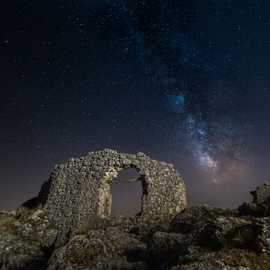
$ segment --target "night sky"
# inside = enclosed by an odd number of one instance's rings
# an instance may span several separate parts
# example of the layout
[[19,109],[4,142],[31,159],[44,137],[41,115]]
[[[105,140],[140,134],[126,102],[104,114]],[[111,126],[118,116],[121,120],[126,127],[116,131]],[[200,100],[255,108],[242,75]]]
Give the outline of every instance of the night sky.
[[0,12],[0,80],[1,84],[0,115],[0,208],[11,208],[36,195],[55,164],[91,151],[105,148],[114,148],[123,152],[144,152],[156,159],[172,162],[180,172],[187,186],[189,203],[206,203],[217,206],[234,207],[248,198],[248,191],[270,179],[270,121],[270,2],[266,0],[108,0],[14,0],[2,2]]

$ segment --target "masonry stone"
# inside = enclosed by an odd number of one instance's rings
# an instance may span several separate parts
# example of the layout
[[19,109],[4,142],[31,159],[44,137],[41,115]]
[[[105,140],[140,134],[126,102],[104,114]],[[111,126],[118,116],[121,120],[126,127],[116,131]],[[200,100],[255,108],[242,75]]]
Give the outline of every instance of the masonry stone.
[[80,158],[75,158],[69,159],[66,163],[56,166],[50,177],[50,186],[46,198],[45,207],[47,208],[50,221],[64,231],[68,231],[74,228],[83,228],[88,227],[98,219],[114,218],[111,213],[112,205],[112,198],[111,187],[112,183],[117,182],[117,177],[121,171],[132,168],[138,172],[139,177],[133,181],[140,181],[142,185],[141,210],[136,216],[136,221],[144,223],[157,223],[169,221],[178,213],[187,206],[186,197],[186,189],[181,177],[173,165],[151,159],[150,157],[140,152],[136,154],[124,154],[110,149],[106,149],[101,151],[90,152],[86,155]]

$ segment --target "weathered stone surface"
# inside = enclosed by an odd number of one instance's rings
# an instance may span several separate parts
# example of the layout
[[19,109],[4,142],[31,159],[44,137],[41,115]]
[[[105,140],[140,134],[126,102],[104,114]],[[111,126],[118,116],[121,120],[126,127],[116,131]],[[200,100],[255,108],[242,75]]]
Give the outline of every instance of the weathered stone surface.
[[238,232],[238,237],[241,238],[242,242],[242,244],[243,242],[245,247],[249,247],[254,250],[261,253],[270,253],[270,219],[268,216],[267,218],[255,219],[249,224],[241,227],[239,231]]
[[238,210],[241,215],[250,215],[260,217],[265,217],[270,215],[270,183],[266,183],[259,187],[255,190],[249,193],[253,196],[250,202],[247,202],[241,205],[238,209]]
[[142,153],[134,154],[123,154],[113,150],[106,149],[102,151],[92,152],[85,156],[77,159],[70,159],[67,163],[57,166],[50,177],[50,187],[48,197],[46,204],[51,222],[61,228],[61,231],[66,232],[75,227],[89,227],[95,222],[97,218],[105,218],[111,216],[111,195],[110,186],[116,178],[120,171],[130,168],[136,169],[140,175],[139,181],[141,181],[143,189],[142,208],[136,220],[146,223],[157,223],[169,221],[180,211],[186,207],[186,192],[184,184],[180,176],[171,164],[154,160]]
[[236,211],[225,209],[212,208],[207,206],[194,206],[183,211],[176,216],[172,221],[170,225],[170,229],[171,231],[190,235],[193,243],[209,249],[216,250],[229,246],[246,247],[251,244],[250,241],[254,241],[255,237],[255,233],[248,232],[247,227],[253,225],[254,220],[249,218],[238,216]]
[[181,212],[173,218],[170,225],[170,229],[175,232],[184,233],[188,233],[194,230],[202,224],[210,223],[216,220],[218,218],[216,217],[225,216],[223,217],[230,216],[235,216],[236,212],[232,210],[228,209],[223,209],[213,208],[206,205],[200,205],[198,206],[193,206],[189,208],[187,208]]
[[269,256],[259,255],[253,252],[247,250],[235,249],[225,249],[218,252],[209,252],[205,250],[201,250],[193,254],[189,254],[182,262],[181,265],[175,266],[171,270],[205,270],[203,269],[212,270],[268,270],[270,265]]
[[148,264],[154,269],[162,266],[162,268],[167,269],[172,265],[174,265],[181,253],[183,256],[186,252],[188,246],[191,245],[191,238],[187,237],[184,235],[177,233],[160,232],[156,232],[149,243],[148,248]]
[[146,245],[130,234],[124,233],[116,228],[108,228],[105,230],[92,230],[86,235],[77,235],[71,238],[69,242],[63,247],[56,250],[49,262],[49,270],[82,269],[145,269],[137,266],[146,267],[144,261],[144,254],[146,251]]
[[45,211],[40,209],[32,210],[22,208],[15,211],[8,212],[0,211],[0,270],[15,269],[25,270],[38,269],[46,269],[46,263],[52,246],[56,238],[57,231],[53,225],[49,223],[47,216]]
[[168,228],[168,224],[136,224],[132,226],[131,226],[128,232],[136,235],[136,237],[142,241],[149,244],[149,246],[153,238],[153,235],[157,232],[167,232],[169,227]]

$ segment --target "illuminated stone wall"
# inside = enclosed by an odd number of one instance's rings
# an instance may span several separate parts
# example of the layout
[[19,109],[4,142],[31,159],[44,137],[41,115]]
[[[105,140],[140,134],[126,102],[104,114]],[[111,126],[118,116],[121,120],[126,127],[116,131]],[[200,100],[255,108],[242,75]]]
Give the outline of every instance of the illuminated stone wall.
[[136,221],[147,223],[157,223],[169,221],[178,213],[186,207],[186,192],[184,184],[180,176],[171,164],[154,160],[142,153],[132,154],[125,154],[109,149],[102,150],[104,151],[91,152],[80,158],[71,159],[64,164],[57,165],[51,175],[50,180],[50,186],[47,200],[45,205],[48,210],[50,220],[65,231],[69,231],[72,228],[81,228],[90,226],[97,219],[115,218],[111,216],[112,196],[110,187],[113,181],[117,181],[118,174],[123,170],[131,168],[136,169],[140,176],[136,181],[141,181],[143,193],[141,203],[142,207],[141,211],[136,217]]

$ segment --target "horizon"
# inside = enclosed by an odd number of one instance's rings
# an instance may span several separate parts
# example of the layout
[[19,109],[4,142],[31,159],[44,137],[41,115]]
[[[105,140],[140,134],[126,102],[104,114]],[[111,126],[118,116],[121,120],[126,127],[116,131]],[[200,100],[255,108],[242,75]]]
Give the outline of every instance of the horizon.
[[44,2],[16,0],[4,3],[0,11],[0,70],[1,74],[0,125],[0,208],[10,209],[37,195],[43,182],[47,180],[54,165],[87,152],[107,148],[111,148],[126,153],[144,152],[152,158],[174,164],[184,180],[190,205],[207,204],[214,206],[234,208],[248,199],[249,191],[269,180],[270,144],[267,139],[270,135],[270,79],[269,74],[270,52],[270,2],[265,0],[256,1],[172,0],[141,0],[137,1],[121,0],[75,0],[49,0]]

